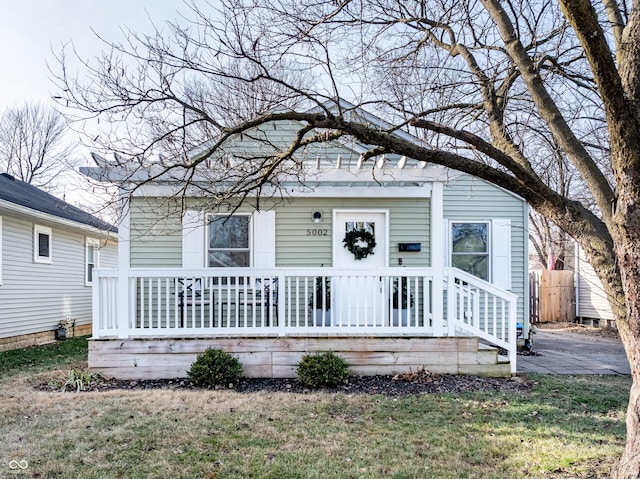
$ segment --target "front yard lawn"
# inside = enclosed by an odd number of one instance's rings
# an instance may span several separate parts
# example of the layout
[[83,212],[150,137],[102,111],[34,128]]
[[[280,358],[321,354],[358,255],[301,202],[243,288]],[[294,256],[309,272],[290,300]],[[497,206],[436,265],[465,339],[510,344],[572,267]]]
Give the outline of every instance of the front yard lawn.
[[332,393],[288,393],[272,392],[240,393],[230,390],[162,389],[67,393],[36,390],[33,386],[66,373],[86,356],[86,339],[77,339],[45,347],[0,354],[0,436],[0,477],[81,478],[386,478],[495,478],[606,477],[606,472],[624,447],[624,415],[631,379],[623,376],[529,376],[534,385],[529,392],[505,393],[424,394],[393,398],[376,395]]

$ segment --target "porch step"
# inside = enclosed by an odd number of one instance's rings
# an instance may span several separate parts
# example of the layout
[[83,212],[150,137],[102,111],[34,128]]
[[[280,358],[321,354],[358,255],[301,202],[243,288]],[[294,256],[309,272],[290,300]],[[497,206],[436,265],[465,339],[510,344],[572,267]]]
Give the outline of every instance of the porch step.
[[350,365],[350,373],[354,375],[392,375],[424,368],[435,374],[464,374],[507,377],[511,375],[510,364],[501,360],[496,349],[481,343],[474,337],[372,337],[350,336],[300,337],[242,337],[163,339],[148,338],[107,340],[91,340],[89,346],[89,368],[106,376],[124,379],[153,379],[186,377],[187,371],[199,353],[210,347],[224,350],[236,356],[242,362],[244,375],[248,377],[269,377],[292,378],[296,376],[296,366],[304,354],[331,351],[343,357]]
[[[509,359],[505,357],[498,354],[498,349],[490,345],[478,341],[476,356],[476,364],[459,364],[459,374],[466,374],[501,377],[507,377],[511,375]],[[505,358],[507,360],[502,362],[501,358]]]

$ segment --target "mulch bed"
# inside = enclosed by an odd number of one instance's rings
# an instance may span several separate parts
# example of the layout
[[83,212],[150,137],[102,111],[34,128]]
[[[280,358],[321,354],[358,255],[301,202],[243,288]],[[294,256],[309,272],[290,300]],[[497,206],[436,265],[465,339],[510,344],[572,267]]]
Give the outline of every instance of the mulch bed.
[[[421,370],[416,372],[395,376],[387,376],[349,377],[346,383],[334,388],[311,389],[296,379],[244,378],[228,389],[237,393],[279,392],[304,394],[318,392],[353,394],[381,395],[392,397],[427,394],[501,391],[506,392],[528,392],[531,388],[531,383],[521,377],[509,378],[497,378],[460,375],[440,375]],[[194,390],[199,389],[187,379],[141,380],[102,379],[89,386],[85,391],[138,390],[162,389],[179,390]],[[58,389],[48,384],[38,384],[35,389],[54,392]]]

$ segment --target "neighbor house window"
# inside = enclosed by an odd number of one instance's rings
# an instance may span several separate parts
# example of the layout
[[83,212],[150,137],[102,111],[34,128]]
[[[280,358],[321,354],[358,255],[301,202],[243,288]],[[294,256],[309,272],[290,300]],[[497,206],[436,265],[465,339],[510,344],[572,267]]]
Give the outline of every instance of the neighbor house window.
[[208,264],[209,267],[250,267],[250,240],[249,235],[250,217],[247,215],[209,215],[207,252]]
[[99,247],[99,240],[91,238],[86,238],[85,253],[85,285],[89,286],[93,283],[93,279],[94,269],[98,267]]
[[39,225],[34,225],[34,262],[43,263],[52,263],[52,230],[51,228]]
[[489,281],[489,240],[488,236],[489,228],[489,223],[451,222],[451,265],[462,270],[485,280]]

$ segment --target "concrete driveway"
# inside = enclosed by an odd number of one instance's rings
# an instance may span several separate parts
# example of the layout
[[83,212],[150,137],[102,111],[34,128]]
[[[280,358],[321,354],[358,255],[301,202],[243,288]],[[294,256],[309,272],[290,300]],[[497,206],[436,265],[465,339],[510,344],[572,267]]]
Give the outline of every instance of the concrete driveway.
[[538,354],[534,356],[517,356],[517,373],[563,374],[578,375],[585,374],[621,374],[626,375],[630,374],[630,368],[620,339],[594,336],[559,330],[539,330],[533,337],[533,351]]

